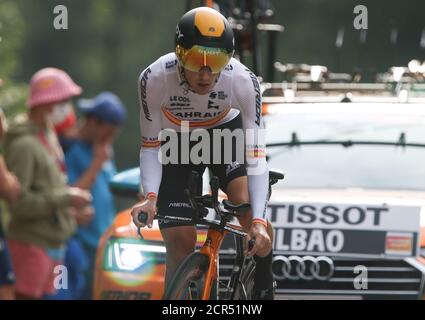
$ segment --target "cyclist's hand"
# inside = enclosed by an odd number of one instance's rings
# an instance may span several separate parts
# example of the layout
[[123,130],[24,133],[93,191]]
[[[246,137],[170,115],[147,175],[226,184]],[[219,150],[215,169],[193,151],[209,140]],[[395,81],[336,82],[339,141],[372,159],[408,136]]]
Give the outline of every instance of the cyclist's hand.
[[[152,228],[153,222],[153,220],[156,214],[156,206],[157,200],[153,198],[151,198],[137,204],[133,206],[131,213],[133,220],[134,224],[138,227],[145,227],[146,225],[150,228]],[[139,221],[138,216],[141,212],[145,212],[149,215],[145,224]]]
[[69,187],[68,189],[68,193],[71,198],[71,206],[78,209],[85,207],[88,205],[90,205],[92,201],[92,197],[90,193],[86,190],[80,188],[74,187]]
[[271,249],[272,243],[271,245],[271,240],[267,232],[267,229],[263,224],[254,222],[252,225],[250,230],[248,234],[250,239],[255,238],[255,243],[252,249],[248,253],[248,255],[252,256],[257,255],[261,257],[264,257],[268,255]]

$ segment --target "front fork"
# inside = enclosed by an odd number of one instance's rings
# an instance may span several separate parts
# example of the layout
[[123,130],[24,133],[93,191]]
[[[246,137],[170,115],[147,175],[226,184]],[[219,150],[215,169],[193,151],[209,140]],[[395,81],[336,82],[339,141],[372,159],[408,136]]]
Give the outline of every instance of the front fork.
[[236,236],[234,236],[236,249],[236,257],[231,276],[225,295],[224,300],[234,300],[235,290],[239,282],[243,266],[245,263],[246,257],[244,254],[244,238]]
[[[204,244],[200,250],[200,253],[209,257],[209,265],[207,273],[205,276],[205,283],[202,295],[202,300],[209,300],[211,292],[216,292],[218,297],[219,292],[218,271],[218,261],[219,253],[218,251],[221,246],[225,234],[211,228],[208,231],[207,238]],[[235,290],[240,280],[241,272],[247,258],[244,253],[244,238],[238,236],[234,236],[236,249],[236,257],[231,276],[224,298],[224,300],[234,300]]]

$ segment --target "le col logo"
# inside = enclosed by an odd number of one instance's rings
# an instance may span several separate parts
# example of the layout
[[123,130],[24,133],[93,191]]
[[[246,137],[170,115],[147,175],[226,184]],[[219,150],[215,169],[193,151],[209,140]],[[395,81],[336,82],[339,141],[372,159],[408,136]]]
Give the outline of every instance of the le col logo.
[[190,103],[190,99],[188,97],[176,96],[170,96],[170,102],[181,102]]
[[56,15],[53,22],[53,25],[56,30],[67,30],[68,28],[68,10],[66,6],[62,5],[58,5],[54,7],[53,13]]

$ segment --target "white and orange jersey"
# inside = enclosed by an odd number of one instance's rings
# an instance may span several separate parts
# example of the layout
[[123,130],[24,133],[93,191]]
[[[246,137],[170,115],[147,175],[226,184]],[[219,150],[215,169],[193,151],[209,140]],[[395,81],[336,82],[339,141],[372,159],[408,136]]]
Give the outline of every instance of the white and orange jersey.
[[[241,113],[244,130],[249,129],[255,134],[245,136],[247,161],[249,191],[254,217],[264,219],[267,203],[268,181],[268,172],[265,157],[264,137],[254,136],[263,134],[264,128],[261,116],[261,108],[262,104],[260,86],[257,78],[250,70],[237,60],[233,58],[220,74],[213,89],[207,94],[200,95],[192,91],[181,72],[176,55],[171,53],[161,57],[142,72],[139,78],[140,123],[142,142],[140,157],[141,178],[144,194],[158,194],[162,172],[162,166],[158,159],[158,154],[160,145],[159,134],[162,129],[173,129],[180,132],[182,123],[190,130],[201,128],[209,129],[230,121]],[[255,174],[250,175],[249,166],[256,168]]]

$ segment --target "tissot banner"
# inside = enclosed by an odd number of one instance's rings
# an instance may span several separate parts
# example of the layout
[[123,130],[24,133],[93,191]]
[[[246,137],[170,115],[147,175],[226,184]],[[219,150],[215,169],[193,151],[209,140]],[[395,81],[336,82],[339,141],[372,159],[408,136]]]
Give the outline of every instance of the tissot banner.
[[285,203],[269,205],[269,218],[275,228],[274,251],[289,254],[302,254],[342,256],[346,255],[400,257],[416,256],[418,252],[418,235],[419,231],[421,206],[383,204],[379,205],[373,204],[366,205],[337,203],[327,203],[285,202]]

